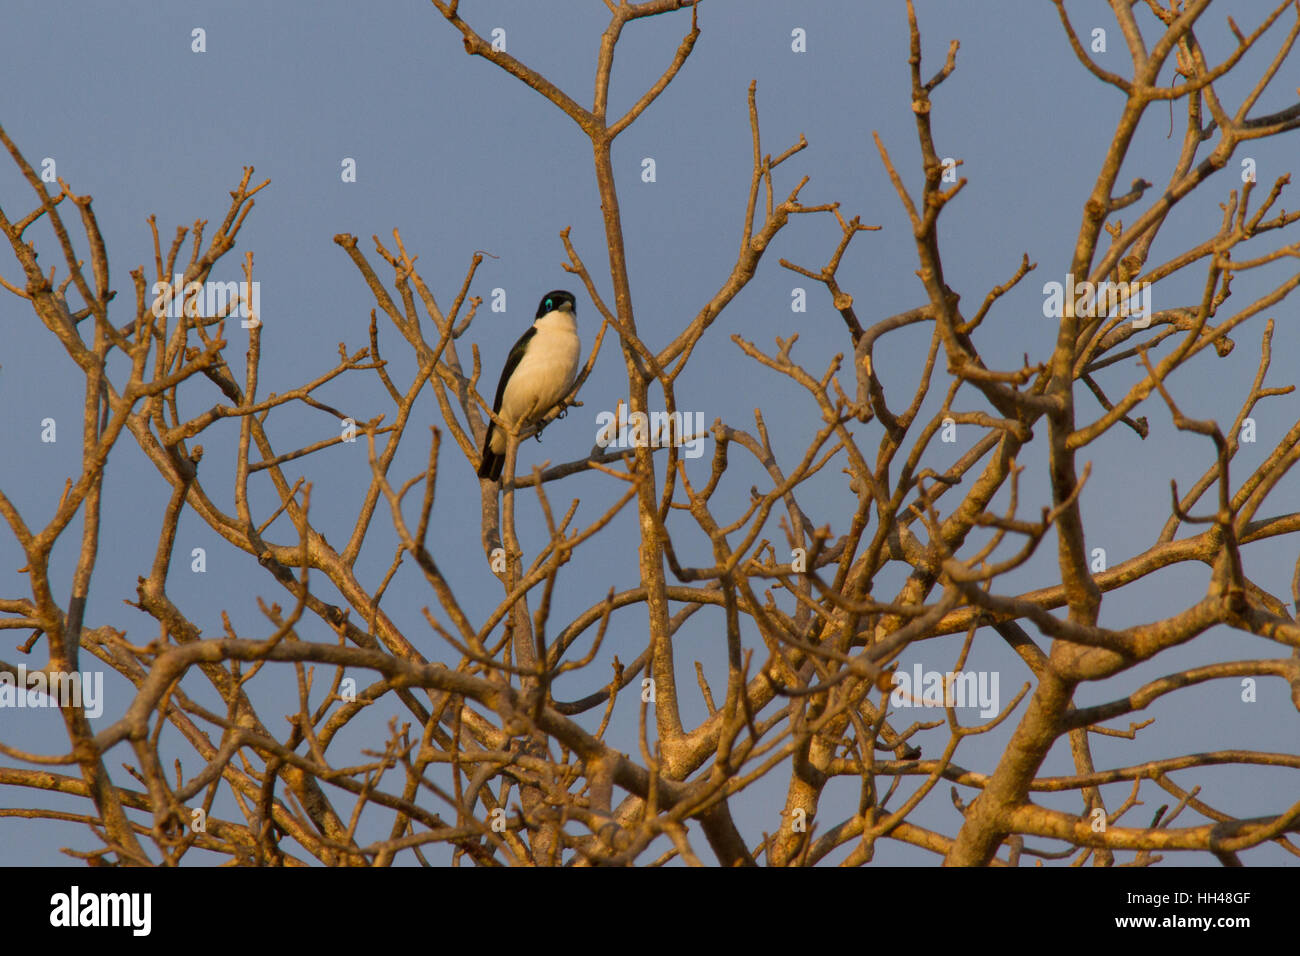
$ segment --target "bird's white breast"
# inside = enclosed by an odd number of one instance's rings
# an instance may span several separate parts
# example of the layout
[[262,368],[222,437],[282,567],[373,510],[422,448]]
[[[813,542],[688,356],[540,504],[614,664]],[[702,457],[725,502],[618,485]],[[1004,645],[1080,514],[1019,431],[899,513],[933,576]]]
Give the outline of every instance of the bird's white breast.
[[[542,417],[566,395],[576,376],[580,357],[580,345],[574,316],[569,312],[553,311],[534,322],[536,332],[529,342],[524,356],[508,381],[499,413],[503,420],[513,422],[533,422]],[[499,436],[504,448],[504,435],[494,436],[494,451]]]

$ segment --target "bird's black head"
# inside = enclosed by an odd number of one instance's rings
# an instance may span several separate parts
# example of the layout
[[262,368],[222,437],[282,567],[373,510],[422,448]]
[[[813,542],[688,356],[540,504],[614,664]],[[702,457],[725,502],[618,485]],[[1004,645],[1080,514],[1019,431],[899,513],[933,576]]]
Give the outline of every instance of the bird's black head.
[[540,301],[535,318],[540,318],[550,312],[558,310],[576,312],[576,302],[572,293],[564,290],[553,290],[545,295]]

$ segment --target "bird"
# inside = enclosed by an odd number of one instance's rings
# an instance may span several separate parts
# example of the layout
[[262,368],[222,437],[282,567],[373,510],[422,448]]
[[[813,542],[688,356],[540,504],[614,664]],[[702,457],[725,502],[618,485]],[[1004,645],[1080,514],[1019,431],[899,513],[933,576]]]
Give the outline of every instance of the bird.
[[[553,290],[542,297],[537,309],[535,320],[514,345],[507,358],[496,391],[493,410],[503,424],[522,429],[543,419],[569,392],[578,371],[580,348],[576,319],[576,301],[572,293],[564,290]],[[493,421],[489,421],[477,475],[484,480],[499,481],[505,460],[507,434]]]

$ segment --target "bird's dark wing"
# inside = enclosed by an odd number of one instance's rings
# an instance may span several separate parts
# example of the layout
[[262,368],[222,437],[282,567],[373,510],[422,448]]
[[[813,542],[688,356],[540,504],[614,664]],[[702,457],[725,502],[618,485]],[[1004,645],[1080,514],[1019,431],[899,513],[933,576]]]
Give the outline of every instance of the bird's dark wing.
[[507,383],[525,354],[528,343],[536,333],[536,327],[530,325],[512,348],[508,356],[501,375],[495,397],[493,409],[496,413],[500,411]]
[[[513,346],[508,356],[499,381],[493,405],[493,412],[500,412],[507,383],[525,354],[528,342],[536,333],[536,327],[530,326]],[[496,422],[489,420],[478,472],[479,477],[495,481],[499,480],[504,463],[504,455],[497,455],[492,452],[491,444]]]

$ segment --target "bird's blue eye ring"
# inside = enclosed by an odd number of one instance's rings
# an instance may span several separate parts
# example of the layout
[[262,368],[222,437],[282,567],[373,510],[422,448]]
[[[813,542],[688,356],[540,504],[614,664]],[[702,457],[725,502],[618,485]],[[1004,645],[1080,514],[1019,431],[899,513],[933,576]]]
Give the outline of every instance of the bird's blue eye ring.
[[548,297],[545,302],[545,307],[549,312],[553,307],[553,300]]

